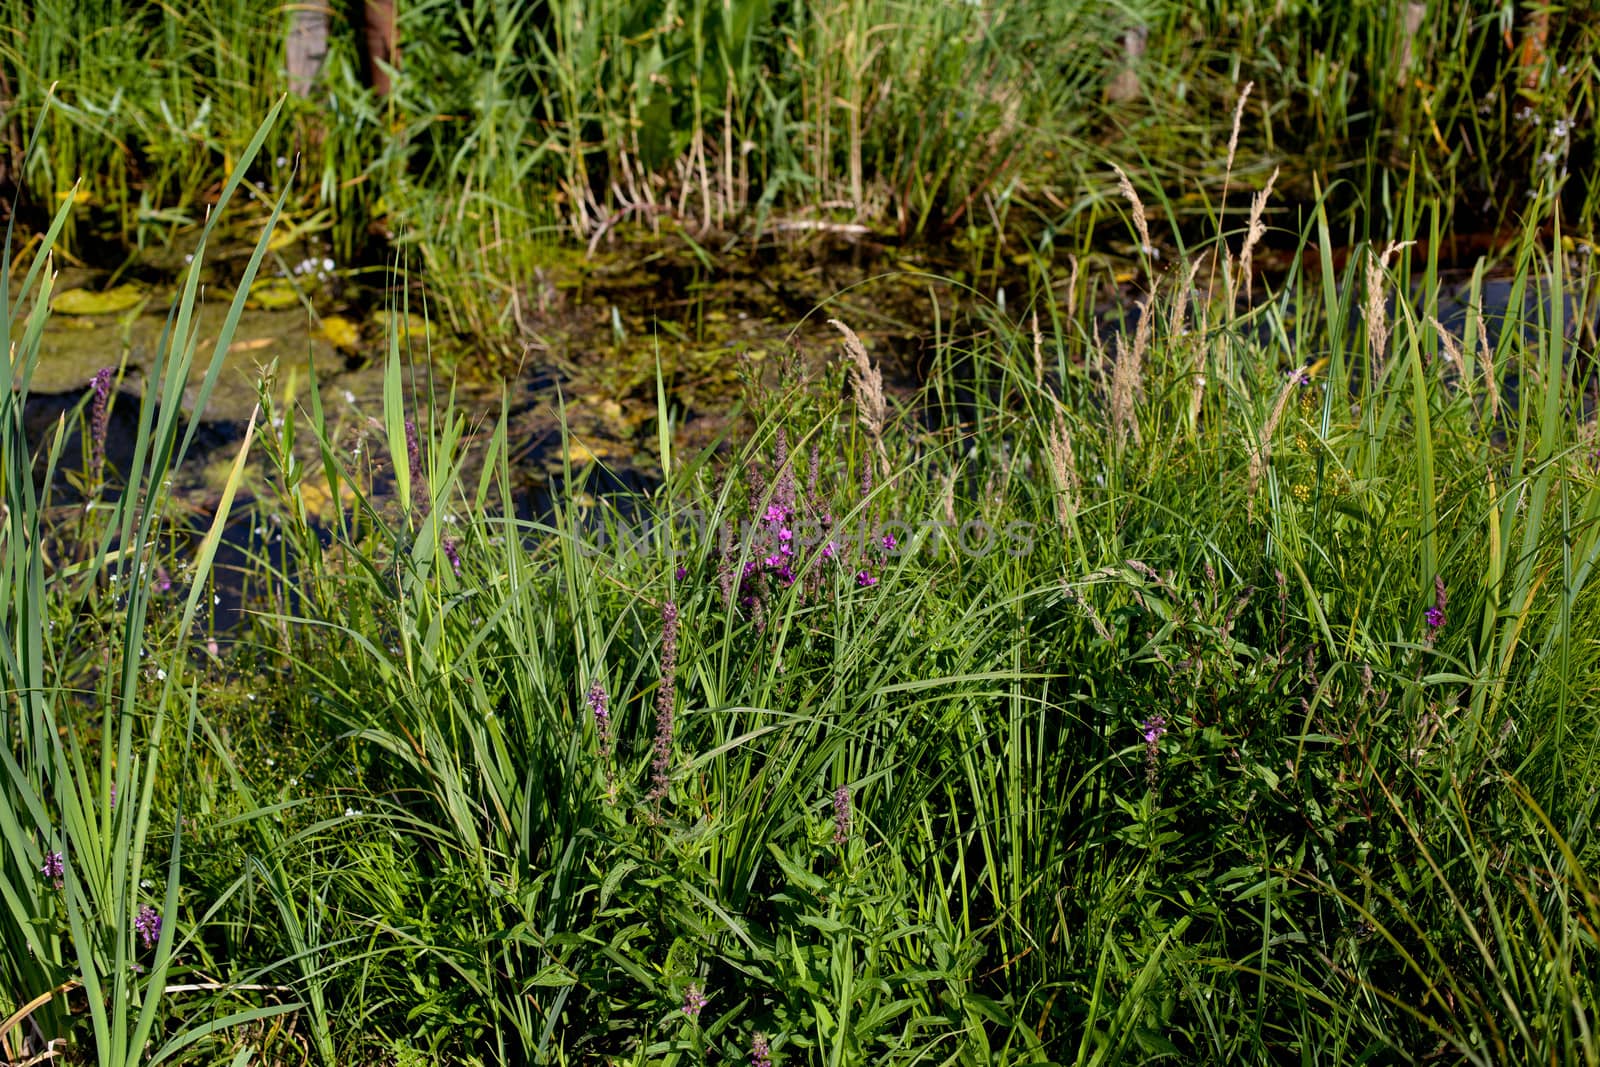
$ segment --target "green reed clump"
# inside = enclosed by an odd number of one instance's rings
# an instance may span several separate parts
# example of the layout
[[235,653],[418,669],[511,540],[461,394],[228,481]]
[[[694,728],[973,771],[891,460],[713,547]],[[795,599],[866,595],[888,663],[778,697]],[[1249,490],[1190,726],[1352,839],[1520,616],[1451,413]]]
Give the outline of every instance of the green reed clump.
[[[1595,26],[1580,10],[1514,5],[1469,11],[1433,0],[1389,0],[1376,4],[1263,3],[1229,0],[1159,12],[1148,30],[1148,113],[1133,117],[1128,137],[1168,185],[1216,179],[1227,129],[1221,117],[1246,82],[1256,86],[1249,108],[1271,122],[1264,140],[1246,149],[1247,156],[1292,162],[1284,175],[1294,196],[1306,196],[1313,176],[1325,187],[1338,178],[1349,182],[1349,217],[1375,219],[1379,205],[1392,211],[1408,178],[1453,207],[1463,228],[1515,227],[1524,214],[1525,189],[1546,183],[1563,188],[1569,216],[1591,226],[1600,189],[1579,162],[1594,152],[1596,112]],[[1197,124],[1211,132],[1199,140],[1183,143],[1171,133]]]
[[[339,785],[294,792],[300,815],[269,848],[276,908],[296,917],[298,986],[316,990],[336,1059],[399,1047],[460,1060],[740,1057],[759,1033],[792,1062],[902,1062],[944,1049],[979,1062],[1239,1061],[1444,1055],[1469,1063],[1583,1054],[1588,1045],[1592,859],[1580,770],[1592,757],[1595,655],[1581,640],[1600,501],[1556,324],[1425,358],[1433,328],[1401,305],[1383,350],[1345,322],[1366,281],[1327,270],[1325,302],[1278,300],[1242,317],[1218,295],[1156,293],[1148,325],[1110,357],[1071,322],[1035,340],[1001,320],[942,362],[936,389],[968,398],[962,422],[925,432],[863,392],[869,420],[835,401],[842,375],[756,392],[757,432],[714,456],[674,460],[663,392],[663,488],[617,512],[566,494],[541,522],[500,519],[508,496],[505,425],[486,429],[486,452],[464,466],[462,424],[447,406],[419,418],[410,506],[373,504],[369,471],[344,469],[341,441],[321,445],[322,477],[352,492],[336,519],[338,551],[293,530],[281,580],[303,594],[296,611],[271,621],[291,642],[275,700],[324,736]],[[1531,226],[1513,280],[1542,299],[1586,281],[1537,248]],[[304,514],[306,467],[284,450],[276,461],[287,518]],[[1512,377],[1539,385],[1510,423],[1488,409]],[[1105,420],[1121,365],[1138,363],[1123,427]],[[388,435],[396,472],[414,463],[399,430]]]
[[[164,481],[194,432],[180,411],[197,281],[173,313],[169,359],[141,405],[140,458],[71,563],[52,553],[20,418],[49,300],[43,260],[23,287],[19,373],[0,393],[4,456],[4,911],[11,1050],[65,1039],[102,1061],[692,1062],[766,1055],[782,1063],[1041,1062],[1578,1061],[1594,1057],[1594,714],[1600,681],[1590,577],[1600,549],[1592,390],[1592,267],[1530,218],[1500,280],[1474,276],[1461,318],[1448,313],[1436,251],[1407,244],[1444,211],[1413,195],[1395,241],[1335,269],[1322,205],[1298,240],[1318,250],[1259,303],[1247,305],[1242,238],[1226,230],[1165,273],[1149,268],[1140,318],[1119,331],[1059,304],[1042,275],[1026,326],[986,304],[943,338],[920,396],[888,395],[875,351],[846,324],[830,367],[751,382],[746,422],[705,455],[680,454],[670,378],[657,378],[658,487],[598,501],[569,469],[542,515],[520,519],[510,416],[475,425],[390,336],[382,411],[330,424],[316,382],[269,379],[231,477],[283,538],[246,558],[257,613],[226,651],[193,625],[232,495],[202,538],[182,613],[152,611]],[[141,873],[154,836],[170,838],[164,890]],[[1503,317],[1484,307],[1491,280],[1510,287]],[[78,637],[117,633],[109,654]]]

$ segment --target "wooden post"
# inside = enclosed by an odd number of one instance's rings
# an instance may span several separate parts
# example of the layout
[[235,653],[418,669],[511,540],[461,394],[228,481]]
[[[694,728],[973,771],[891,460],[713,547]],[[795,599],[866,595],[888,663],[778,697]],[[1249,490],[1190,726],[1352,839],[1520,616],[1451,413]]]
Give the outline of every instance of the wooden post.
[[329,21],[331,12],[324,2],[313,1],[291,5],[292,18],[286,45],[286,60],[289,88],[293,94],[304,97],[309,95],[316,77],[320,72],[328,52]]
[[370,81],[374,90],[379,96],[387,96],[393,87],[384,65],[392,68],[399,66],[399,53],[396,20],[396,0],[363,0],[363,27]]

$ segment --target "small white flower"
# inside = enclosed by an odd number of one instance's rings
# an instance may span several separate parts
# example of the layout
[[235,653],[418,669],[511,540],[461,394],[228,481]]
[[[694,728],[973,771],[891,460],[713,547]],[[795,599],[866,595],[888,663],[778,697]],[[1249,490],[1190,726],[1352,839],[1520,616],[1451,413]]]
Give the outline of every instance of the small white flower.
[[157,668],[156,673],[157,680],[164,681],[167,676],[166,671],[162,668]]
[[346,818],[352,818],[360,816],[363,812],[361,810],[351,807],[347,807],[344,813]]

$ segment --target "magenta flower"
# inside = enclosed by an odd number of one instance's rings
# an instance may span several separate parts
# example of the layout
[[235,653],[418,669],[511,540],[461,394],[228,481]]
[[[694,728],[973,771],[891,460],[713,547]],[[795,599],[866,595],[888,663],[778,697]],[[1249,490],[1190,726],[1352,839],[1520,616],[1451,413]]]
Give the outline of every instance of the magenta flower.
[[1158,776],[1160,753],[1159,744],[1167,729],[1165,717],[1157,713],[1145,720],[1140,726],[1145,746],[1145,755],[1147,783],[1153,787]]
[[452,568],[454,574],[459,577],[461,573],[462,562],[458,549],[458,544],[453,538],[443,538],[441,546]]
[[91,438],[91,470],[98,473],[103,466],[105,454],[104,449],[108,429],[111,388],[115,368],[105,367],[96,372],[90,381],[94,396],[91,403],[90,432]]
[[613,726],[609,710],[607,693],[597,679],[592,685],[587,695],[587,702],[594,718],[599,741],[599,754],[601,761],[605,764],[606,796],[608,803],[614,802],[616,792],[613,771],[610,762],[614,744]]
[[797,497],[797,487],[795,481],[793,468],[789,461],[789,452],[786,431],[781,427],[777,430],[774,463],[777,470],[773,493],[773,499],[776,505],[789,514],[793,514]]
[[410,477],[413,498],[419,517],[426,517],[430,510],[429,492],[426,473],[421,452],[417,427],[414,420],[407,419],[404,424]]
[[682,1008],[683,1013],[689,1018],[697,1021],[701,1012],[708,1002],[707,998],[700,989],[698,985],[691,984],[685,991]]
[[752,1038],[750,1063],[752,1067],[773,1067],[769,1042],[765,1035],[757,1032]]
[[1435,603],[1425,611],[1425,621],[1428,627],[1427,642],[1431,645],[1436,638],[1439,631],[1445,626],[1447,619],[1445,610],[1447,605],[1448,599],[1446,588],[1442,577],[1435,576]]
[[847,785],[840,785],[834,793],[833,804],[835,825],[833,841],[836,845],[843,845],[849,840],[852,819],[851,794]]
[[162,927],[162,919],[152,906],[145,905],[140,908],[134,922],[135,930],[143,942],[143,947],[150,950],[159,938]]
[[877,584],[877,580],[868,570],[861,570],[856,576],[856,582],[859,587],[865,588],[873,586]]
[[661,676],[657,694],[657,715],[650,799],[658,804],[668,794],[673,739],[678,628],[678,611],[673,601],[666,601],[662,610]]
[[601,683],[597,680],[592,685],[587,695],[587,701],[594,718],[599,739],[602,759],[609,757],[612,743],[612,725],[608,705],[608,697]]
[[58,889],[63,888],[64,870],[63,854],[59,851],[52,851],[47,853],[39,872]]

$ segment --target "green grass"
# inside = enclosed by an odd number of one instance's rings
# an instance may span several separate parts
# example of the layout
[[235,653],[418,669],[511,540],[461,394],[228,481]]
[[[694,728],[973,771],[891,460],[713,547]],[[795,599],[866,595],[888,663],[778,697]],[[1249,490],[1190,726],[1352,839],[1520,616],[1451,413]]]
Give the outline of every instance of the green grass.
[[[0,540],[4,989],[13,1059],[64,1038],[75,1060],[109,1062],[677,1063],[746,1061],[760,1032],[780,1063],[1596,1062],[1594,791],[1600,660],[1590,579],[1600,546],[1590,350],[1547,311],[1595,292],[1588,259],[1565,253],[1548,198],[1507,265],[1531,328],[1444,345],[1429,321],[1438,293],[1436,250],[1400,249],[1374,283],[1397,294],[1384,347],[1353,314],[1368,299],[1366,254],[1336,272],[1320,206],[1297,237],[1318,250],[1249,311],[1236,306],[1233,262],[1153,276],[1146,331],[1105,343],[1037,277],[1041,331],[993,306],[944,338],[925,392],[874,420],[859,366],[751,377],[746,419],[704,455],[673,450],[673,381],[658,381],[659,488],[632,500],[591,500],[577,477],[542,520],[515,519],[508,421],[474,424],[392,337],[382,418],[329,420],[315,382],[268,379],[216,514],[197,526],[166,495],[196,423],[178,405],[189,364],[227,350],[192,333],[198,272],[176,300],[130,471],[78,471],[90,508],[40,495],[20,422],[51,292],[46,253],[71,211],[64,205],[6,314],[18,347],[0,389],[5,524]],[[213,647],[201,621],[219,535],[241,491],[275,536],[247,561],[256,613],[236,642]],[[1418,194],[1397,225],[1410,238],[1440,215]],[[1238,254],[1240,234],[1225,231],[1189,252]],[[233,172],[224,199],[270,137],[270,119]],[[164,919],[148,948],[133,923],[144,906]],[[57,462],[76,418],[34,446]],[[180,588],[163,593],[152,576],[162,561]],[[63,886],[39,872],[60,851]]]
[[[3,261],[10,354],[0,378],[0,1058],[103,1063],[740,1063],[762,1034],[778,1064],[1600,1063],[1595,816],[1600,694],[1600,442],[1595,429],[1593,176],[1564,169],[1594,147],[1595,38],[1578,12],[1552,11],[1546,49],[1510,50],[1527,23],[1421,4],[1409,65],[1398,33],[1407,5],[713,4],[402,4],[403,66],[387,101],[360,87],[353,34],[341,28],[315,97],[278,101],[283,10],[247,4],[0,3],[7,176],[26,192]],[[739,411],[713,449],[691,453],[677,434],[686,404],[670,364],[656,371],[655,487],[612,497],[567,468],[546,514],[526,518],[513,417],[469,411],[410,336],[387,337],[382,412],[324,404],[318,380],[268,368],[256,413],[202,514],[175,495],[245,297],[215,339],[198,329],[206,256],[247,232],[246,295],[279,230],[321,234],[349,264],[385,226],[452,328],[487,345],[517,345],[519,311],[560,242],[601,243],[621,225],[683,233],[705,260],[802,216],[953,243],[1010,303],[952,282],[930,321],[926,379],[877,406],[872,348],[788,368],[748,361]],[[126,469],[93,463],[94,393],[39,437],[23,429],[59,260],[169,240],[198,241],[141,395]],[[1450,279],[1442,236],[1480,223],[1508,240],[1472,272],[1467,302],[1506,280],[1511,312],[1495,339],[1436,327]],[[1129,261],[1146,313],[1138,331],[1114,337],[1094,305]],[[1249,201],[1280,165],[1262,244],[1280,264],[1251,280],[1240,267]],[[1149,29],[1136,100],[1101,98],[1133,23]],[[251,610],[238,631],[215,633],[211,608],[232,587]],[[223,538],[241,516],[254,531],[235,574],[222,573]],[[1106,162],[1119,163],[1151,210],[1133,209]]]
[[[1179,246],[1211,231],[1234,103],[1253,84],[1236,174],[1258,181],[1280,163],[1290,204],[1309,204],[1332,188],[1335,231],[1350,243],[1386,237],[1398,222],[1407,181],[1445,208],[1446,229],[1515,230],[1530,186],[1558,186],[1575,229],[1591,232],[1600,191],[1580,161],[1595,151],[1596,34],[1577,9],[1550,9],[1544,47],[1529,47],[1537,12],[1512,4],[1470,13],[1436,0],[1352,4],[1290,3],[1127,4],[831,2],[557,3],[484,0],[470,4],[400,4],[401,65],[392,96],[378,100],[363,86],[356,29],[335,17],[327,62],[310,96],[291,98],[249,178],[263,199],[289,185],[288,215],[300,234],[319,236],[345,269],[387,258],[387,240],[413,248],[452,329],[514,353],[559,242],[594,243],[632,226],[684,231],[699,247],[737,249],[795,222],[861,222],[893,236],[943,239],[967,229],[1049,249],[1089,247],[1116,200],[1105,162],[1135,159],[1173,199],[1161,205]],[[288,87],[282,61],[288,11],[230,0],[186,5],[10,1],[0,4],[3,178],[18,181],[40,225],[81,178],[86,211],[69,219],[58,247],[96,252],[189,241],[215,197],[214,175],[236,162],[259,118]],[[1136,75],[1138,91],[1125,100],[1106,99],[1119,74]],[[1141,58],[1126,59],[1125,36],[1139,26],[1147,33]],[[44,121],[40,150],[24,155],[25,133]]]

